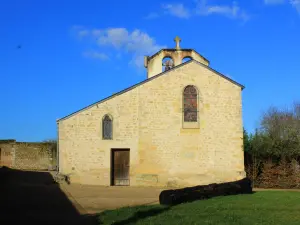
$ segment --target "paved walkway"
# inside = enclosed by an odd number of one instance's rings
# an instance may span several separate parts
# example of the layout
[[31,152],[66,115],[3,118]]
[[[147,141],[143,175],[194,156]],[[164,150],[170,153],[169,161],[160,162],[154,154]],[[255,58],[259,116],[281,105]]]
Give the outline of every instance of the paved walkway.
[[95,213],[103,211],[109,209],[113,209],[128,206],[140,205],[159,204],[159,194],[164,189],[156,188],[134,187],[114,187],[94,186],[74,184],[69,185],[64,184],[60,187],[68,197],[73,204],[81,214],[91,213]]

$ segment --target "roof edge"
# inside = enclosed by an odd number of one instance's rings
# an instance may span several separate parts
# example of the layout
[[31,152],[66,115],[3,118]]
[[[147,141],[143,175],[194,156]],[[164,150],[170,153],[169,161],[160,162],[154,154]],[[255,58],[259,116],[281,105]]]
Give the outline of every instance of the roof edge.
[[170,69],[171,70],[164,71],[154,76],[144,80],[138,83],[120,91],[116,93],[98,101],[87,106],[59,119],[56,120],[57,123],[66,119],[67,119],[80,112],[90,108],[96,105],[104,102],[129,91],[141,85],[151,81],[159,77],[176,69],[186,65],[190,63],[194,62],[206,68],[220,76],[238,86],[243,90],[246,87],[241,84],[224,75],[219,72],[200,62],[193,59],[191,60],[186,62],[178,65]]
[[167,73],[183,66],[190,63],[195,60],[191,60],[184,63],[178,65],[166,71],[164,71],[156,75],[142,81],[129,87],[122,90],[118,92],[103,99],[91,104],[68,115],[56,120],[57,123],[70,117],[78,113],[94,106],[101,103],[106,101],[112,98],[127,92],[137,87],[150,81],[163,75]]
[[169,48],[165,48],[163,49],[162,49],[151,56],[148,56],[148,59],[152,59],[153,58],[157,55],[163,51],[193,51],[206,61],[207,61],[209,65],[210,63],[210,61],[195,50],[193,49],[185,49],[183,48],[179,49]]
[[191,60],[193,61],[208,69],[213,72],[217,74],[225,79],[238,86],[241,87],[242,90],[245,89],[245,86],[237,82],[221,73],[202,63],[195,60]]

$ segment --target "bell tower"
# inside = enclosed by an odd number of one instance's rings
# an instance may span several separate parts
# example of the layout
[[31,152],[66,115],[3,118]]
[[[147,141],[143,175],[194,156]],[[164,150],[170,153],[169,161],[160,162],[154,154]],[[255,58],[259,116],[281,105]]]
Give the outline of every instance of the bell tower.
[[195,60],[206,65],[207,66],[209,66],[209,61],[194,50],[192,49],[182,49],[180,46],[181,39],[177,35],[174,40],[176,45],[175,44],[175,48],[172,48],[162,49],[153,55],[151,56],[145,56],[144,59],[144,65],[146,69],[147,67],[147,78],[150,78],[163,72],[165,72],[183,63],[186,59]]

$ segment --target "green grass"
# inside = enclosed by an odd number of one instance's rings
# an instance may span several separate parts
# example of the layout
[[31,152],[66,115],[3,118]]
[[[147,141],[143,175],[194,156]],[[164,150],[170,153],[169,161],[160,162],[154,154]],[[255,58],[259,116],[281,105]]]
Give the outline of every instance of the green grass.
[[275,225],[279,224],[290,225],[300,225],[300,192],[272,191],[263,191],[248,195],[227,196],[192,202],[171,207],[164,207],[159,205],[132,207],[128,207],[115,210],[110,210],[102,212],[99,216],[100,224],[123,224],[164,224],[172,225],[176,224],[185,225],[193,224],[210,225],[261,225]]

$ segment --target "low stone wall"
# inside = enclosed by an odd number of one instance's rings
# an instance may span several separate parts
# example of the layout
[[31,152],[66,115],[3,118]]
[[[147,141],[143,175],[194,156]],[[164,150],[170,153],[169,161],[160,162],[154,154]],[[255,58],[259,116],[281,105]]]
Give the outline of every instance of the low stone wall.
[[29,142],[17,142],[14,140],[0,140],[1,158],[0,162],[0,166],[5,166],[18,169],[29,170],[54,170],[56,167],[56,144],[49,142],[39,142],[35,143]]
[[0,140],[0,166],[12,167],[13,165],[13,149],[15,144],[15,140]]

